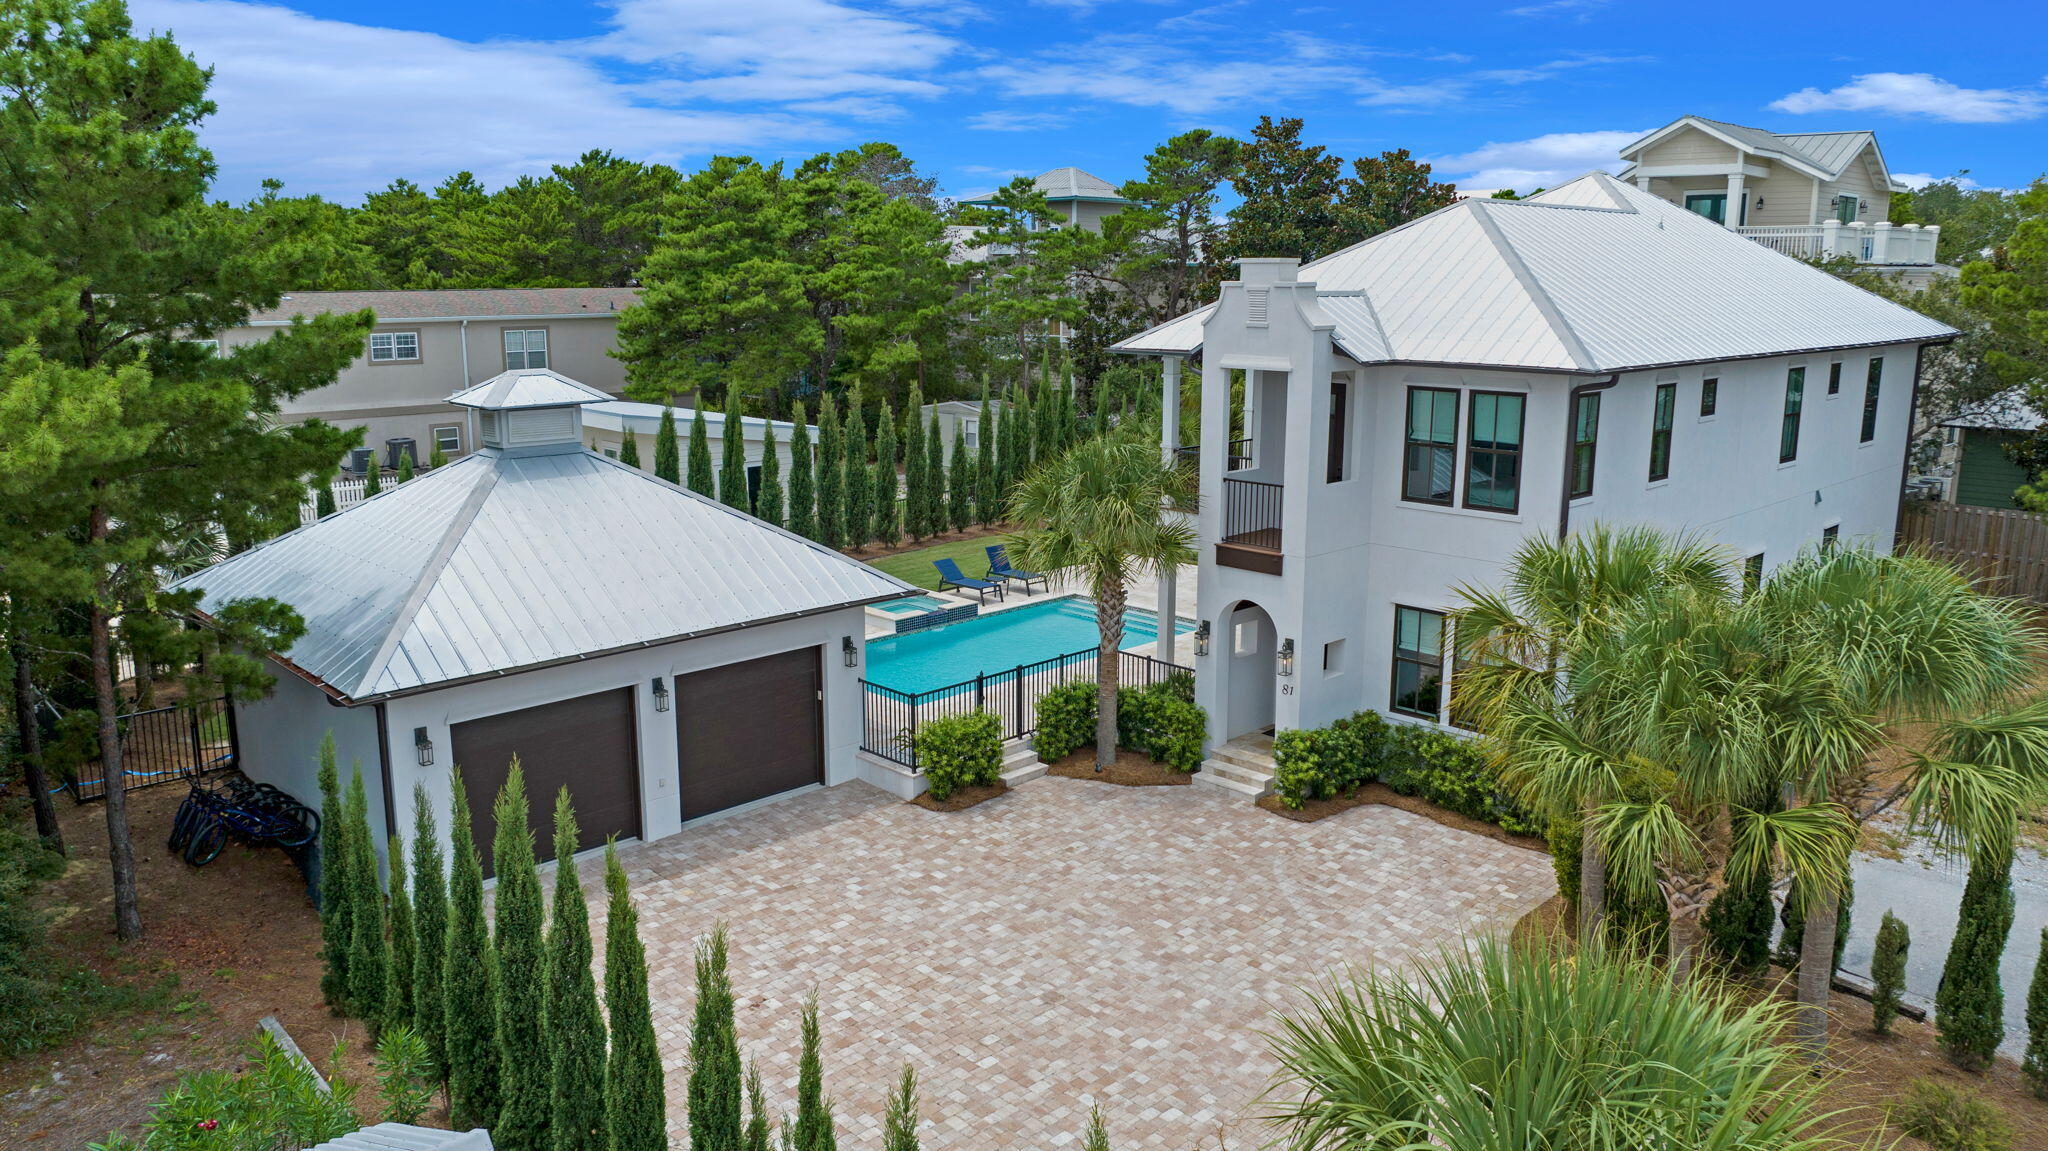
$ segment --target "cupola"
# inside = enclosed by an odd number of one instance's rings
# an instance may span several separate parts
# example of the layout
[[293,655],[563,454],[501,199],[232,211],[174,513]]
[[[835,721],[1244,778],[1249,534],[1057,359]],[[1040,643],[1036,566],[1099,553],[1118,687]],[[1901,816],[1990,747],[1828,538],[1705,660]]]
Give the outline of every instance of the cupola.
[[584,405],[609,401],[614,397],[548,369],[521,369],[506,372],[447,397],[449,403],[477,409],[479,416],[479,441],[484,448],[526,452],[581,449],[583,433],[581,409]]

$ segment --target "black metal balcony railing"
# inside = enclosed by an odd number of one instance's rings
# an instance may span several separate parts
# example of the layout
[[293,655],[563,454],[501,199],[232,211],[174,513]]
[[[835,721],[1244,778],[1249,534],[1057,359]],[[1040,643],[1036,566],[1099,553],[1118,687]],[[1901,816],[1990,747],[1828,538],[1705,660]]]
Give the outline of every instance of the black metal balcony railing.
[[1277,551],[1281,549],[1282,485],[1260,481],[1225,478],[1223,482],[1223,521],[1221,538],[1223,542]]
[[[1226,471],[1238,471],[1251,467],[1253,462],[1251,454],[1252,442],[1249,438],[1234,440],[1229,443],[1226,464]],[[1176,449],[1177,456],[1185,463],[1193,465],[1198,462],[1200,450],[1199,445],[1186,445]]]

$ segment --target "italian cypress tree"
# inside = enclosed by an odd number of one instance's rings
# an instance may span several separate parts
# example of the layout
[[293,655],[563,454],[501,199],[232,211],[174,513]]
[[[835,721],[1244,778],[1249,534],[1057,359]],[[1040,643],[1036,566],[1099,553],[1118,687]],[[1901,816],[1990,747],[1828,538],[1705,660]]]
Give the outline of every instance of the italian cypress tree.
[[1043,380],[1032,396],[1032,454],[1034,467],[1048,460],[1057,452],[1056,438],[1056,412],[1052,386]]
[[365,479],[362,498],[367,499],[378,494],[381,490],[381,468],[374,456],[368,462],[365,472]]
[[894,547],[901,539],[901,522],[897,502],[898,482],[895,420],[889,402],[883,400],[876,432],[876,458],[872,479],[872,504],[876,538],[886,547]]
[[867,463],[869,448],[859,398],[855,395],[849,397],[841,438],[844,445],[842,490],[844,535],[848,545],[856,549],[863,549],[873,534],[873,486]]
[[2004,1037],[2003,1013],[2004,1001],[1998,968],[2015,913],[2010,883],[2011,850],[2007,850],[1972,860],[1959,912],[1958,923],[1936,995],[1936,1023],[1941,1045],[1951,1062],[1966,1070],[1978,1071],[1988,1067]]
[[574,857],[578,840],[578,830],[567,786],[558,791],[554,812],[554,857],[556,869],[547,942],[543,1017],[550,1075],[550,1131],[552,1151],[606,1151],[607,1137],[604,1102],[605,1029],[592,972],[592,944],[586,903]]
[[654,470],[657,477],[671,483],[681,484],[680,452],[673,408],[665,405],[655,441]]
[[1080,437],[1080,429],[1076,411],[1074,394],[1070,384],[1061,388],[1058,394],[1058,445],[1061,451],[1071,447]]
[[949,472],[948,499],[948,518],[954,531],[965,531],[974,520],[974,498],[978,483],[973,461],[966,443],[965,436],[956,430]]
[[843,451],[837,407],[832,397],[827,395],[822,398],[819,425],[819,450],[816,473],[817,505],[817,540],[827,546],[835,548],[842,546],[844,539],[844,504],[841,486],[844,476]]
[[1880,1035],[1888,1034],[1892,1018],[1897,1014],[1904,986],[1907,956],[1910,944],[1910,936],[1907,926],[1888,910],[1884,913],[1876,940],[1871,972],[1874,989],[1871,1000],[1873,1030]]
[[619,461],[637,469],[641,467],[641,461],[637,444],[637,434],[629,427],[624,426],[622,420],[622,439],[620,451],[618,457]]
[[506,782],[495,799],[494,861],[497,884],[494,901],[494,953],[498,968],[497,1037],[502,1095],[501,1110],[492,1131],[494,1145],[518,1151],[537,1151],[547,1145],[550,1109],[549,1064],[543,1031],[545,949],[543,945],[544,912],[522,769],[514,756]]
[[794,405],[791,445],[791,465],[788,504],[787,526],[794,534],[811,539],[817,539],[817,531],[814,474],[816,462],[813,454],[805,405],[799,402]]
[[368,804],[359,764],[354,768],[344,805],[344,817],[348,827],[350,902],[350,953],[348,963],[348,993],[351,1012],[374,1029],[384,1016],[383,1003],[390,959],[389,943],[385,931],[384,899],[372,834],[368,825]]
[[500,1077],[496,1031],[497,1001],[496,968],[483,905],[481,863],[476,849],[468,801],[459,770],[451,769],[451,812],[449,910],[442,978],[444,1025],[451,1117],[455,1130],[496,1126],[501,1104]]
[[398,1026],[411,1027],[415,1016],[414,991],[414,976],[417,948],[416,928],[411,900],[406,881],[403,846],[399,837],[393,834],[388,841],[389,876],[388,913],[390,959],[383,1002],[384,1027]]
[[748,488],[745,455],[742,396],[737,383],[728,387],[727,405],[722,432],[722,456],[719,475],[719,496],[722,502],[743,511],[751,511],[751,494]]
[[924,435],[926,481],[921,515],[927,535],[936,536],[945,533],[947,517],[944,500],[947,488],[942,441],[938,417],[935,411]]
[[447,946],[448,913],[443,860],[425,785],[416,783],[414,791],[414,832],[412,855],[413,912],[417,939],[414,972],[414,1025],[427,1047],[430,1060],[443,1082],[446,1078],[445,1005],[442,993],[442,976]]
[[2048,927],[2043,927],[2035,970],[2030,982],[2025,1010],[2028,1038],[2022,1064],[2022,1072],[2036,1097],[2048,1099]]
[[999,480],[1006,494],[1022,477],[1029,467],[1029,458],[1020,458],[1020,453],[1029,453],[1025,433],[1029,423],[1029,412],[1021,403],[1015,388],[1008,391],[1001,423],[1001,436],[997,443]]
[[1091,1108],[1090,1119],[1082,1140],[1082,1151],[1112,1151],[1099,1105]]
[[884,1125],[884,1151],[919,1151],[918,1125],[920,1121],[915,1068],[906,1064],[897,1088],[889,1098]]
[[409,452],[401,453],[397,474],[397,479],[400,484],[407,482],[414,478],[415,470],[412,454]]
[[802,1042],[798,1075],[798,1108],[794,1124],[794,1151],[836,1151],[836,1138],[829,1103],[823,1095],[821,1049],[817,1000],[814,992],[805,999],[802,1008],[801,1028]]
[[689,436],[687,464],[687,486],[690,490],[709,497],[716,498],[715,482],[712,463],[708,445],[708,430],[703,411],[701,407],[694,410]]
[[316,518],[324,518],[336,512],[336,505],[332,489],[331,481],[323,479],[315,489]]
[[428,465],[429,469],[437,469],[446,465],[447,461],[446,453],[437,442],[429,454]]
[[746,1083],[748,1106],[748,1118],[741,1142],[741,1151],[770,1151],[770,1122],[767,1104],[758,1068],[749,1062]]
[[333,1012],[346,1014],[349,1001],[348,963],[351,940],[351,898],[354,893],[349,878],[348,822],[344,817],[332,731],[324,733],[318,749],[318,782],[322,797],[321,814],[321,870],[320,901],[323,968],[321,987],[324,1001]]
[[784,521],[784,492],[781,479],[781,464],[773,421],[764,419],[763,452],[760,487],[756,497],[754,514],[763,521],[780,527]]
[[919,386],[913,382],[905,408],[906,430],[904,444],[905,503],[904,513],[905,529],[914,541],[922,539],[928,532],[923,512],[930,480],[924,442],[925,436],[922,395]]
[[988,395],[985,391],[981,403],[978,432],[976,474],[978,483],[975,501],[978,521],[984,526],[988,526],[1000,519],[1001,477],[996,471],[994,440],[997,433],[996,417]]
[[605,1003],[609,1018],[611,1045],[605,1072],[604,1096],[611,1151],[668,1151],[662,1066],[651,1017],[644,948],[637,931],[637,912],[632,903],[624,870],[619,864],[613,847],[606,845],[606,882],[609,893],[605,974]]
[[742,1068],[736,1036],[733,996],[727,971],[727,936],[722,923],[697,945],[695,961],[696,995],[688,1087],[688,1122],[691,1148],[738,1150],[743,1136],[742,1093]]

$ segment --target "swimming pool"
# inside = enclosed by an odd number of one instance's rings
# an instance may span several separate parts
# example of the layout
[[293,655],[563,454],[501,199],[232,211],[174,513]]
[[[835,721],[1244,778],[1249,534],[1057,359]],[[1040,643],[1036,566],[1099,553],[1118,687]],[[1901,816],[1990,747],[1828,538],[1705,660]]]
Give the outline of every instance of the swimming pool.
[[892,616],[902,616],[945,609],[957,605],[930,595],[919,595],[872,605],[873,609]]
[[[867,641],[865,679],[904,692],[921,692],[970,680],[980,673],[995,673],[1093,647],[1099,642],[1093,602],[1070,596],[1009,610],[996,612],[914,633]],[[1123,650],[1139,647],[1157,639],[1157,619],[1153,612],[1131,608],[1124,613]],[[1185,634],[1195,627],[1189,620],[1176,621],[1176,634]]]

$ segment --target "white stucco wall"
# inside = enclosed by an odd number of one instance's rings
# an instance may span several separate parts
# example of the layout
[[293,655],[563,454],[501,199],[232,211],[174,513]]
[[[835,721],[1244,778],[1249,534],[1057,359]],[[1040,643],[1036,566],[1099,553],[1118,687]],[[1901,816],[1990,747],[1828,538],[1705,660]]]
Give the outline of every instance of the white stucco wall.
[[241,771],[251,779],[278,787],[317,811],[322,803],[317,780],[319,746],[323,735],[333,732],[341,784],[346,789],[352,766],[361,766],[369,803],[370,823],[382,855],[387,830],[384,825],[384,794],[374,709],[336,707],[322,691],[272,661],[266,669],[276,677],[274,691],[265,699],[234,704]]

